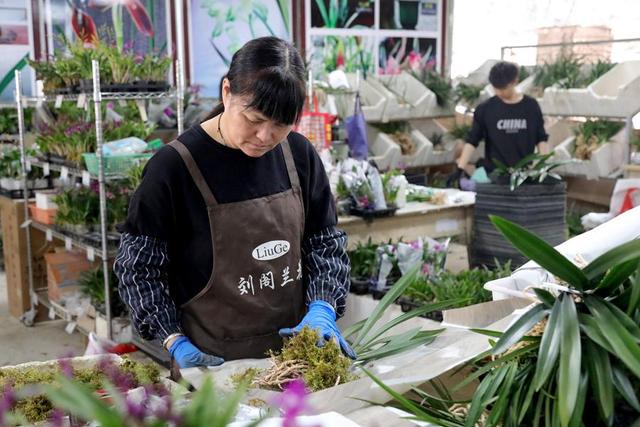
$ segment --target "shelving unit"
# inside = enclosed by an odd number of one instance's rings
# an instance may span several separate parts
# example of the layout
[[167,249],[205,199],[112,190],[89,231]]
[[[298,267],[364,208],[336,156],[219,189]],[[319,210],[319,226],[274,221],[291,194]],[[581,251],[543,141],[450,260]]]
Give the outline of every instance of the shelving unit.
[[[30,310],[22,316],[22,322],[29,326],[33,324],[36,311],[34,306],[41,304],[50,309],[54,315],[68,322],[74,321],[72,315],[62,306],[54,301],[49,300],[45,289],[34,290],[31,239],[31,228],[45,232],[48,240],[56,238],[64,241],[67,249],[74,247],[85,251],[89,259],[96,257],[101,259],[104,273],[105,305],[108,337],[112,338],[111,288],[109,262],[117,253],[117,249],[109,244],[107,226],[107,217],[106,182],[119,179],[119,176],[105,176],[103,149],[103,135],[101,105],[103,101],[151,100],[175,97],[177,105],[177,122],[179,135],[184,131],[183,115],[184,101],[184,81],[183,68],[180,60],[175,61],[176,88],[162,92],[101,92],[99,65],[95,59],[92,63],[93,79],[93,92],[73,94],[50,94],[34,97],[23,97],[21,91],[21,77],[19,72],[15,73],[16,91],[16,106],[18,114],[19,133],[18,138],[20,146],[23,184],[26,189],[27,171],[32,167],[39,167],[66,174],[73,177],[82,177],[84,185],[91,180],[98,181],[100,205],[100,246],[95,246],[47,225],[35,222],[30,219],[28,207],[29,201],[28,192],[25,192],[24,205],[26,221],[23,225],[26,233],[29,292],[31,297]],[[98,175],[92,175],[86,170],[68,167],[35,159],[27,158],[24,136],[24,113],[23,108],[29,105],[40,105],[45,102],[54,102],[58,104],[64,101],[74,101],[81,105],[93,102],[95,117],[96,147],[99,169]],[[77,326],[81,332],[89,333]]]

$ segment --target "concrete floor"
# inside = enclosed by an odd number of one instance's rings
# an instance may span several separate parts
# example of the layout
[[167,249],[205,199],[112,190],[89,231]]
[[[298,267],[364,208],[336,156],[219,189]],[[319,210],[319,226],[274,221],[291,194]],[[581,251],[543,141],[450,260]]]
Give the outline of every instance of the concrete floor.
[[64,331],[66,323],[60,320],[39,323],[32,327],[26,327],[18,320],[9,315],[7,301],[6,276],[4,272],[0,272],[0,344],[3,348],[0,352],[0,366],[12,365],[32,361],[44,361],[72,355],[76,356],[84,353],[86,337],[77,332],[69,334]]

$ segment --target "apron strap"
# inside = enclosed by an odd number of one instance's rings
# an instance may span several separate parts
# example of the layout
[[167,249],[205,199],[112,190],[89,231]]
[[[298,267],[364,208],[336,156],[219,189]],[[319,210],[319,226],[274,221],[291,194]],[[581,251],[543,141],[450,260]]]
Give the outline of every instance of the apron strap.
[[191,154],[184,144],[178,140],[174,140],[168,145],[175,149],[181,157],[200,192],[202,195],[207,206],[214,206],[218,204],[210,188],[203,177],[199,167],[197,165]]
[[282,146],[283,152],[287,168],[288,174],[292,189],[300,190],[300,183],[299,178],[293,157],[291,150],[290,145],[288,138],[281,144]]

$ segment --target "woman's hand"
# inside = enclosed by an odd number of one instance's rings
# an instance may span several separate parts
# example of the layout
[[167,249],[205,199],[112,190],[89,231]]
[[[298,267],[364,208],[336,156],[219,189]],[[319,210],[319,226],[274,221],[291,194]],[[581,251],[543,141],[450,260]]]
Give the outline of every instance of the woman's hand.
[[186,336],[180,336],[173,341],[169,346],[169,352],[178,364],[180,368],[187,368],[201,366],[216,366],[220,365],[225,361],[222,358],[201,352],[198,348],[194,346]]

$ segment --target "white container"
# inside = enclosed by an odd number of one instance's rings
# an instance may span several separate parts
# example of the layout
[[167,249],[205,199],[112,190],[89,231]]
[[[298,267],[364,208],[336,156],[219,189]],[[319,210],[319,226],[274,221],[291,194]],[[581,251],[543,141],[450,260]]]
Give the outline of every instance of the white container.
[[459,79],[459,82],[463,83],[468,85],[481,86],[487,85],[489,81],[488,79],[491,68],[500,61],[496,59],[489,59],[482,63],[479,67],[463,78]]
[[400,146],[391,140],[388,136],[383,134],[376,129],[368,125],[367,127],[369,150],[369,155],[368,160],[374,161],[380,170],[386,170],[396,166],[401,158],[401,150]]
[[566,120],[558,120],[546,127],[546,130],[549,136],[548,143],[552,149],[558,146],[562,143],[575,136],[575,131],[577,127],[577,124],[570,122]]
[[[459,143],[459,140],[455,140],[448,137],[448,130],[441,122],[436,119],[421,119],[419,120],[412,120],[410,123],[413,128],[419,130],[432,144],[432,150],[426,162],[426,166],[450,164],[454,162],[456,147]],[[443,141],[438,145],[433,145],[433,138],[437,135],[443,135]]]
[[36,207],[39,209],[57,209],[58,205],[52,200],[57,196],[57,191],[53,190],[48,191],[35,191]]
[[600,177],[608,177],[615,171],[621,168],[626,162],[626,155],[628,147],[624,139],[625,130],[623,129],[608,141],[601,144],[599,148],[591,154],[591,158],[588,160],[573,159],[576,137],[569,137],[555,148],[555,159],[560,161],[567,160],[573,161],[556,169],[559,174],[573,176],[585,176],[589,179],[596,179]]
[[377,89],[381,92],[388,98],[383,119],[384,122],[397,120],[406,120],[412,118],[419,118],[424,117],[427,112],[437,110],[436,96],[418,80],[406,72],[393,75],[384,75],[378,76],[379,82],[374,83]]
[[[376,87],[376,86],[370,82],[376,78],[370,76],[366,79],[363,79],[361,75],[358,83],[357,80],[356,74],[350,72],[347,76],[349,84],[352,89],[358,89],[358,85],[359,83],[359,89],[363,114],[368,122],[380,122],[383,120],[383,116],[387,102],[387,98]],[[351,107],[353,111],[353,104]]]
[[[394,140],[391,135],[380,132],[374,129],[376,133],[375,140],[379,142],[381,146],[388,147],[393,146],[397,147],[400,154],[399,156],[394,156],[391,160],[390,167],[404,169],[414,167],[425,166],[431,154],[433,147],[431,143],[419,130],[411,128],[409,134],[413,143],[414,149],[411,154],[402,154],[401,148]],[[377,162],[380,169],[385,169]]]
[[566,89],[551,87],[545,89],[541,104],[543,113],[551,115],[558,114],[580,116],[607,117],[627,117],[636,113],[640,110],[640,60],[619,63],[609,71],[585,88],[574,88]]

